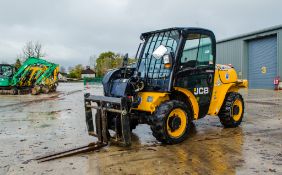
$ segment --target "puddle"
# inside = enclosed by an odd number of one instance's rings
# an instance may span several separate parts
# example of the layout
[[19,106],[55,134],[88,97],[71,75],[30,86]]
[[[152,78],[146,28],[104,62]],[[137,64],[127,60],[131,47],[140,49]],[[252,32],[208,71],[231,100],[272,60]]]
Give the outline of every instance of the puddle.
[[87,134],[85,122],[83,100],[83,91],[98,95],[103,95],[102,85],[95,85],[85,89],[82,83],[62,83],[58,88],[58,94],[38,96],[34,97],[29,95],[19,96],[4,96],[0,102],[0,174],[149,174],[257,174],[282,174],[282,128],[282,107],[282,93],[264,90],[251,90],[242,92],[246,102],[246,112],[241,127],[226,129],[222,127],[217,117],[207,117],[195,122],[187,140],[180,144],[174,145],[162,145],[153,137],[149,125],[139,125],[133,132],[132,138],[133,144],[129,149],[112,145],[102,149],[98,152],[84,154],[39,164],[34,161],[25,162],[35,157],[84,145],[97,140]]

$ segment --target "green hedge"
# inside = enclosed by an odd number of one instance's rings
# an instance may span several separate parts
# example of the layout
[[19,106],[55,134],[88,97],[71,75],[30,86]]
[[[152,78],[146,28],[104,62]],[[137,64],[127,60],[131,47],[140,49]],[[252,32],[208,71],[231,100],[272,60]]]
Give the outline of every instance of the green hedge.
[[103,77],[96,77],[94,78],[86,78],[82,79],[84,80],[84,85],[88,84],[92,85],[90,84],[101,84],[103,79]]

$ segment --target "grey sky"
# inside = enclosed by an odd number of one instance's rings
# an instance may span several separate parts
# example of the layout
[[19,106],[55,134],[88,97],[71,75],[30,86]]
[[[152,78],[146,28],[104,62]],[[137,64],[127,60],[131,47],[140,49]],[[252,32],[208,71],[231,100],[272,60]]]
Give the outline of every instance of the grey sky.
[[31,40],[40,42],[44,45],[44,49],[47,54],[47,59],[67,67],[79,63],[86,65],[90,55],[98,55],[102,52],[111,50],[120,53],[128,52],[132,57],[135,53],[139,42],[140,33],[147,31],[176,26],[184,27],[188,26],[208,28],[214,31],[218,39],[221,39],[275,25],[282,24],[281,15],[282,0],[202,0],[200,1],[192,0],[94,0],[0,0],[0,62],[14,63],[15,58],[22,50],[23,46],[26,42]]

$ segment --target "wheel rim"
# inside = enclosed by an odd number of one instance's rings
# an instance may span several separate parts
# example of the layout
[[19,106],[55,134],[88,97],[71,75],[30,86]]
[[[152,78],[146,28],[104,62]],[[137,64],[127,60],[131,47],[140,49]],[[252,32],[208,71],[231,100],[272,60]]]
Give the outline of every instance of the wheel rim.
[[239,121],[241,117],[243,109],[242,101],[240,99],[236,99],[234,103],[233,104],[233,109],[232,107],[233,111],[232,109],[233,117],[234,121]]
[[172,110],[167,119],[167,131],[168,133],[171,137],[176,138],[181,137],[184,133],[186,129],[187,118],[186,117],[186,112],[179,108],[175,108],[177,109]]

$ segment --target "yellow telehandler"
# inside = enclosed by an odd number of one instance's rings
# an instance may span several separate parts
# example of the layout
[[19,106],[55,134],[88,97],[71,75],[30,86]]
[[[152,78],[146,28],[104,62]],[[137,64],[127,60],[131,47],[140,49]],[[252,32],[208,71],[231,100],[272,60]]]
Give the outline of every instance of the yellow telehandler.
[[192,121],[205,117],[207,115],[219,117],[221,123],[226,127],[237,127],[241,123],[244,113],[244,102],[242,96],[238,92],[240,88],[247,88],[248,84],[247,80],[239,80],[235,70],[232,66],[216,64],[216,42],[214,34],[210,30],[199,28],[171,28],[144,33],[140,36],[142,41],[136,55],[137,63],[135,67],[127,65],[128,59],[127,54],[124,58],[122,68],[109,71],[104,77],[102,82],[104,91],[104,96],[91,95],[87,92],[84,96],[86,120],[89,135],[98,137],[98,142],[94,142],[88,145],[41,157],[36,159],[40,162],[43,162],[77,154],[96,150],[101,148],[111,142],[127,146],[131,145],[131,132],[139,124],[146,124],[150,125],[153,135],[157,140],[165,144],[178,144],[186,139],[191,128]]
[[[216,64],[216,40],[213,32],[209,30],[200,28],[170,28],[144,33],[141,36],[142,42],[138,50],[136,59],[138,60],[136,67],[128,67],[127,62],[128,58],[124,57],[124,63],[123,67],[108,72],[103,79],[104,96],[100,96],[85,94],[85,100],[86,122],[89,134],[97,136],[100,143],[106,144],[110,141],[114,141],[126,145],[131,145],[131,132],[139,123],[145,123],[150,125],[153,135],[158,141],[167,144],[175,144],[183,141],[187,136],[191,127],[191,122],[204,117],[207,115],[219,117],[221,123],[226,127],[237,127],[241,123],[244,112],[244,102],[242,97],[238,92],[239,88],[246,88],[248,84],[247,80],[239,80],[235,70],[232,66]],[[95,118],[92,115],[92,109],[96,110]],[[109,132],[109,130],[114,131],[114,135]]]

